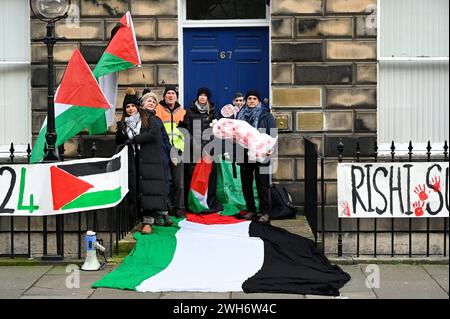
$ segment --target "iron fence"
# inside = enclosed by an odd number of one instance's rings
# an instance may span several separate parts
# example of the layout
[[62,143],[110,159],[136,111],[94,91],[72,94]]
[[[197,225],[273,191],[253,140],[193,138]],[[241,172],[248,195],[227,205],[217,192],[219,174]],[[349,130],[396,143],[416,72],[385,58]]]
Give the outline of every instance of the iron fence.
[[[81,260],[83,249],[83,238],[87,230],[92,230],[98,233],[98,237],[107,236],[102,240],[108,243],[109,256],[119,253],[119,241],[139,223],[137,209],[130,202],[127,195],[117,206],[111,208],[50,216],[29,217],[0,215],[0,236],[9,237],[9,245],[3,240],[3,247],[0,257],[7,257],[11,258],[22,257],[30,258],[39,254],[32,250],[36,248],[32,241],[42,240],[42,260],[61,260],[67,255],[66,243],[69,236],[71,243],[76,237],[76,253],[72,254]],[[26,152],[26,156],[17,157],[15,153],[14,144],[11,142],[10,155],[2,162],[0,158],[0,165],[8,165],[29,164],[32,150],[29,143]],[[77,152],[77,159],[95,157],[98,149],[94,140],[90,149],[90,154],[83,154],[79,142]],[[25,237],[26,247],[26,252],[16,252],[15,241],[19,237],[23,247],[23,237]],[[56,254],[49,254],[49,240],[56,240]],[[63,145],[59,150],[61,161],[65,161]]]
[[[305,214],[315,238],[316,246],[320,246],[325,253],[328,247],[335,248],[337,256],[351,255],[359,257],[363,255],[376,257],[382,255],[414,257],[419,255],[428,257],[432,255],[447,256],[447,243],[449,231],[449,217],[420,219],[416,218],[353,218],[344,220],[338,217],[338,206],[326,202],[325,186],[327,182],[336,182],[336,179],[330,179],[329,174],[326,170],[326,162],[338,163],[349,162],[421,162],[448,161],[448,145],[446,140],[440,152],[436,153],[437,149],[432,150],[431,143],[427,143],[426,154],[414,153],[413,143],[409,141],[408,154],[397,154],[395,143],[391,144],[389,157],[380,157],[376,141],[373,147],[372,154],[362,156],[360,143],[357,139],[354,149],[348,150],[340,138],[336,146],[336,156],[327,157],[320,154],[316,145],[309,138],[304,138],[305,146]],[[417,234],[424,234],[426,242],[425,247],[425,253],[419,252],[414,252],[414,246],[413,237]],[[387,234],[390,239],[390,252],[379,252],[380,236]],[[430,239],[432,235],[441,236],[439,252],[430,252]],[[399,234],[407,234],[407,250],[397,248],[396,239]],[[363,253],[360,248],[362,234],[369,237],[372,245],[371,249],[367,249],[367,239]],[[354,245],[348,244],[344,253],[343,248],[346,240],[353,241]],[[332,165],[332,169],[336,170],[336,166]],[[344,150],[346,150],[346,155],[344,158]],[[386,235],[382,241],[386,241]]]

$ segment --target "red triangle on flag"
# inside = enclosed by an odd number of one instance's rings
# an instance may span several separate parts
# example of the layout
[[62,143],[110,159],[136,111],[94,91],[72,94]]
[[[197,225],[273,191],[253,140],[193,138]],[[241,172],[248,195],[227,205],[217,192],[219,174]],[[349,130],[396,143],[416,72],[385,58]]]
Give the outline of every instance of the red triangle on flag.
[[76,48],[73,53],[65,71],[64,75],[55,97],[55,103],[56,103],[95,108],[102,108],[109,109],[110,105],[101,89],[100,88],[92,72],[78,48]]
[[120,22],[121,26],[113,37],[105,51],[121,59],[136,65],[141,65],[141,62],[138,50],[134,27],[131,16],[132,15],[128,12],[121,18]]
[[54,166],[50,167],[51,177],[51,183],[53,203],[53,209],[58,210],[68,203],[72,201],[84,193],[88,190],[94,186]]

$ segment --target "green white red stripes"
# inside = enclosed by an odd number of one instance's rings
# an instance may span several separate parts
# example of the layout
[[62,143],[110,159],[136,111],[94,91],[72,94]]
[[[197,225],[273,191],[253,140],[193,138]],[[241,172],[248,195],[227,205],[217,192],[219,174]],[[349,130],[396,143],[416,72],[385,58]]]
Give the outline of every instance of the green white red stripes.
[[[55,95],[55,125],[57,136],[56,147],[60,146],[66,141],[76,135],[111,107],[95,79],[89,67],[78,49],[75,49],[67,66],[64,76],[58,89]],[[44,155],[45,136],[47,129],[47,120],[45,120],[33,148],[30,160],[32,164],[41,161]]]
[[118,87],[118,72],[137,66],[141,66],[141,62],[133,23],[130,12],[127,12],[121,19],[117,30],[95,68],[93,72],[112,107],[109,109],[93,123],[89,127],[90,134],[100,134],[106,132],[108,127],[114,123],[115,119],[115,109]]
[[290,233],[282,229],[257,222],[242,221],[233,217],[216,214],[201,215],[188,214],[187,219],[178,221],[173,227],[153,227],[153,233],[149,235],[135,233],[136,245],[118,268],[93,284],[93,288],[102,287],[136,290],[142,292],[182,291],[223,292],[235,291],[254,292],[270,292],[333,295],[338,295],[341,287],[351,278],[337,266],[332,266],[323,254],[318,251],[311,240]]

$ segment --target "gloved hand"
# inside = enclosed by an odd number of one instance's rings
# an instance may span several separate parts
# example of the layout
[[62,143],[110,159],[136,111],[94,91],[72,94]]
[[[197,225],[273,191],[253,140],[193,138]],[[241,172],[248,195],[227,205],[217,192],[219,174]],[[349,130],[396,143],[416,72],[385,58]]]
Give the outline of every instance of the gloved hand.
[[135,143],[135,142],[134,138],[129,139],[125,140],[124,144],[127,145],[131,145]]
[[228,160],[232,159],[231,158],[229,153],[227,152],[226,152],[223,154],[225,159]]
[[120,131],[123,129],[123,125],[122,121],[118,121],[116,125],[117,125],[117,130]]

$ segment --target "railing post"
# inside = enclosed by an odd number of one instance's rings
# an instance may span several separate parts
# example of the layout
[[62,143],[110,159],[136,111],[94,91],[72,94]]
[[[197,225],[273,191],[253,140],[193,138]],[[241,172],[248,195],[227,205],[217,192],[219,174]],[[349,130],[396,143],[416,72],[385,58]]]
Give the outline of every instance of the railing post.
[[[394,245],[395,243],[394,239],[395,235],[395,221],[393,217],[391,219],[391,257],[394,257],[395,253]],[[393,140],[390,148],[391,150],[391,162],[394,162],[395,160],[395,150],[396,148],[394,142]]]
[[[412,255],[412,222],[413,218],[410,217],[409,220],[409,256],[411,259]],[[408,161],[411,162],[412,162],[413,148],[412,141],[409,141],[408,152]]]
[[[10,218],[10,257],[13,258],[15,257],[14,248],[14,218],[12,215]],[[14,145],[12,142],[10,145],[10,153],[9,158],[10,156],[10,162],[13,163],[14,161],[15,156],[14,153],[15,152]]]
[[[341,219],[338,213],[338,257],[341,257],[343,252],[342,249],[342,223]],[[342,163],[343,157],[344,145],[341,138],[339,141],[337,145],[338,157],[338,162],[341,163]]]
[[[426,256],[429,257],[430,253],[429,251],[430,245],[430,219],[431,218],[427,217],[426,221],[426,225],[427,243],[426,241],[427,252]],[[427,147],[427,162],[430,162],[431,160],[431,149],[432,149],[430,140],[429,142],[428,140]]]
[[[447,255],[447,251],[446,253],[447,247],[447,239],[448,217],[444,217],[444,257],[448,256]],[[443,151],[445,163],[446,162],[448,161],[448,148],[447,140],[446,140],[443,147],[444,151],[444,153]],[[445,186],[448,187],[448,185]]]
[[[360,220],[358,217],[356,221],[357,223],[357,234],[356,232],[357,240],[357,257],[361,256],[360,255]],[[360,161],[361,150],[359,140],[356,143],[356,162],[359,163]]]
[[[377,255],[377,218],[374,218],[374,256],[376,259]],[[378,146],[377,142],[375,142],[374,149],[374,162],[377,163],[378,159]]]

